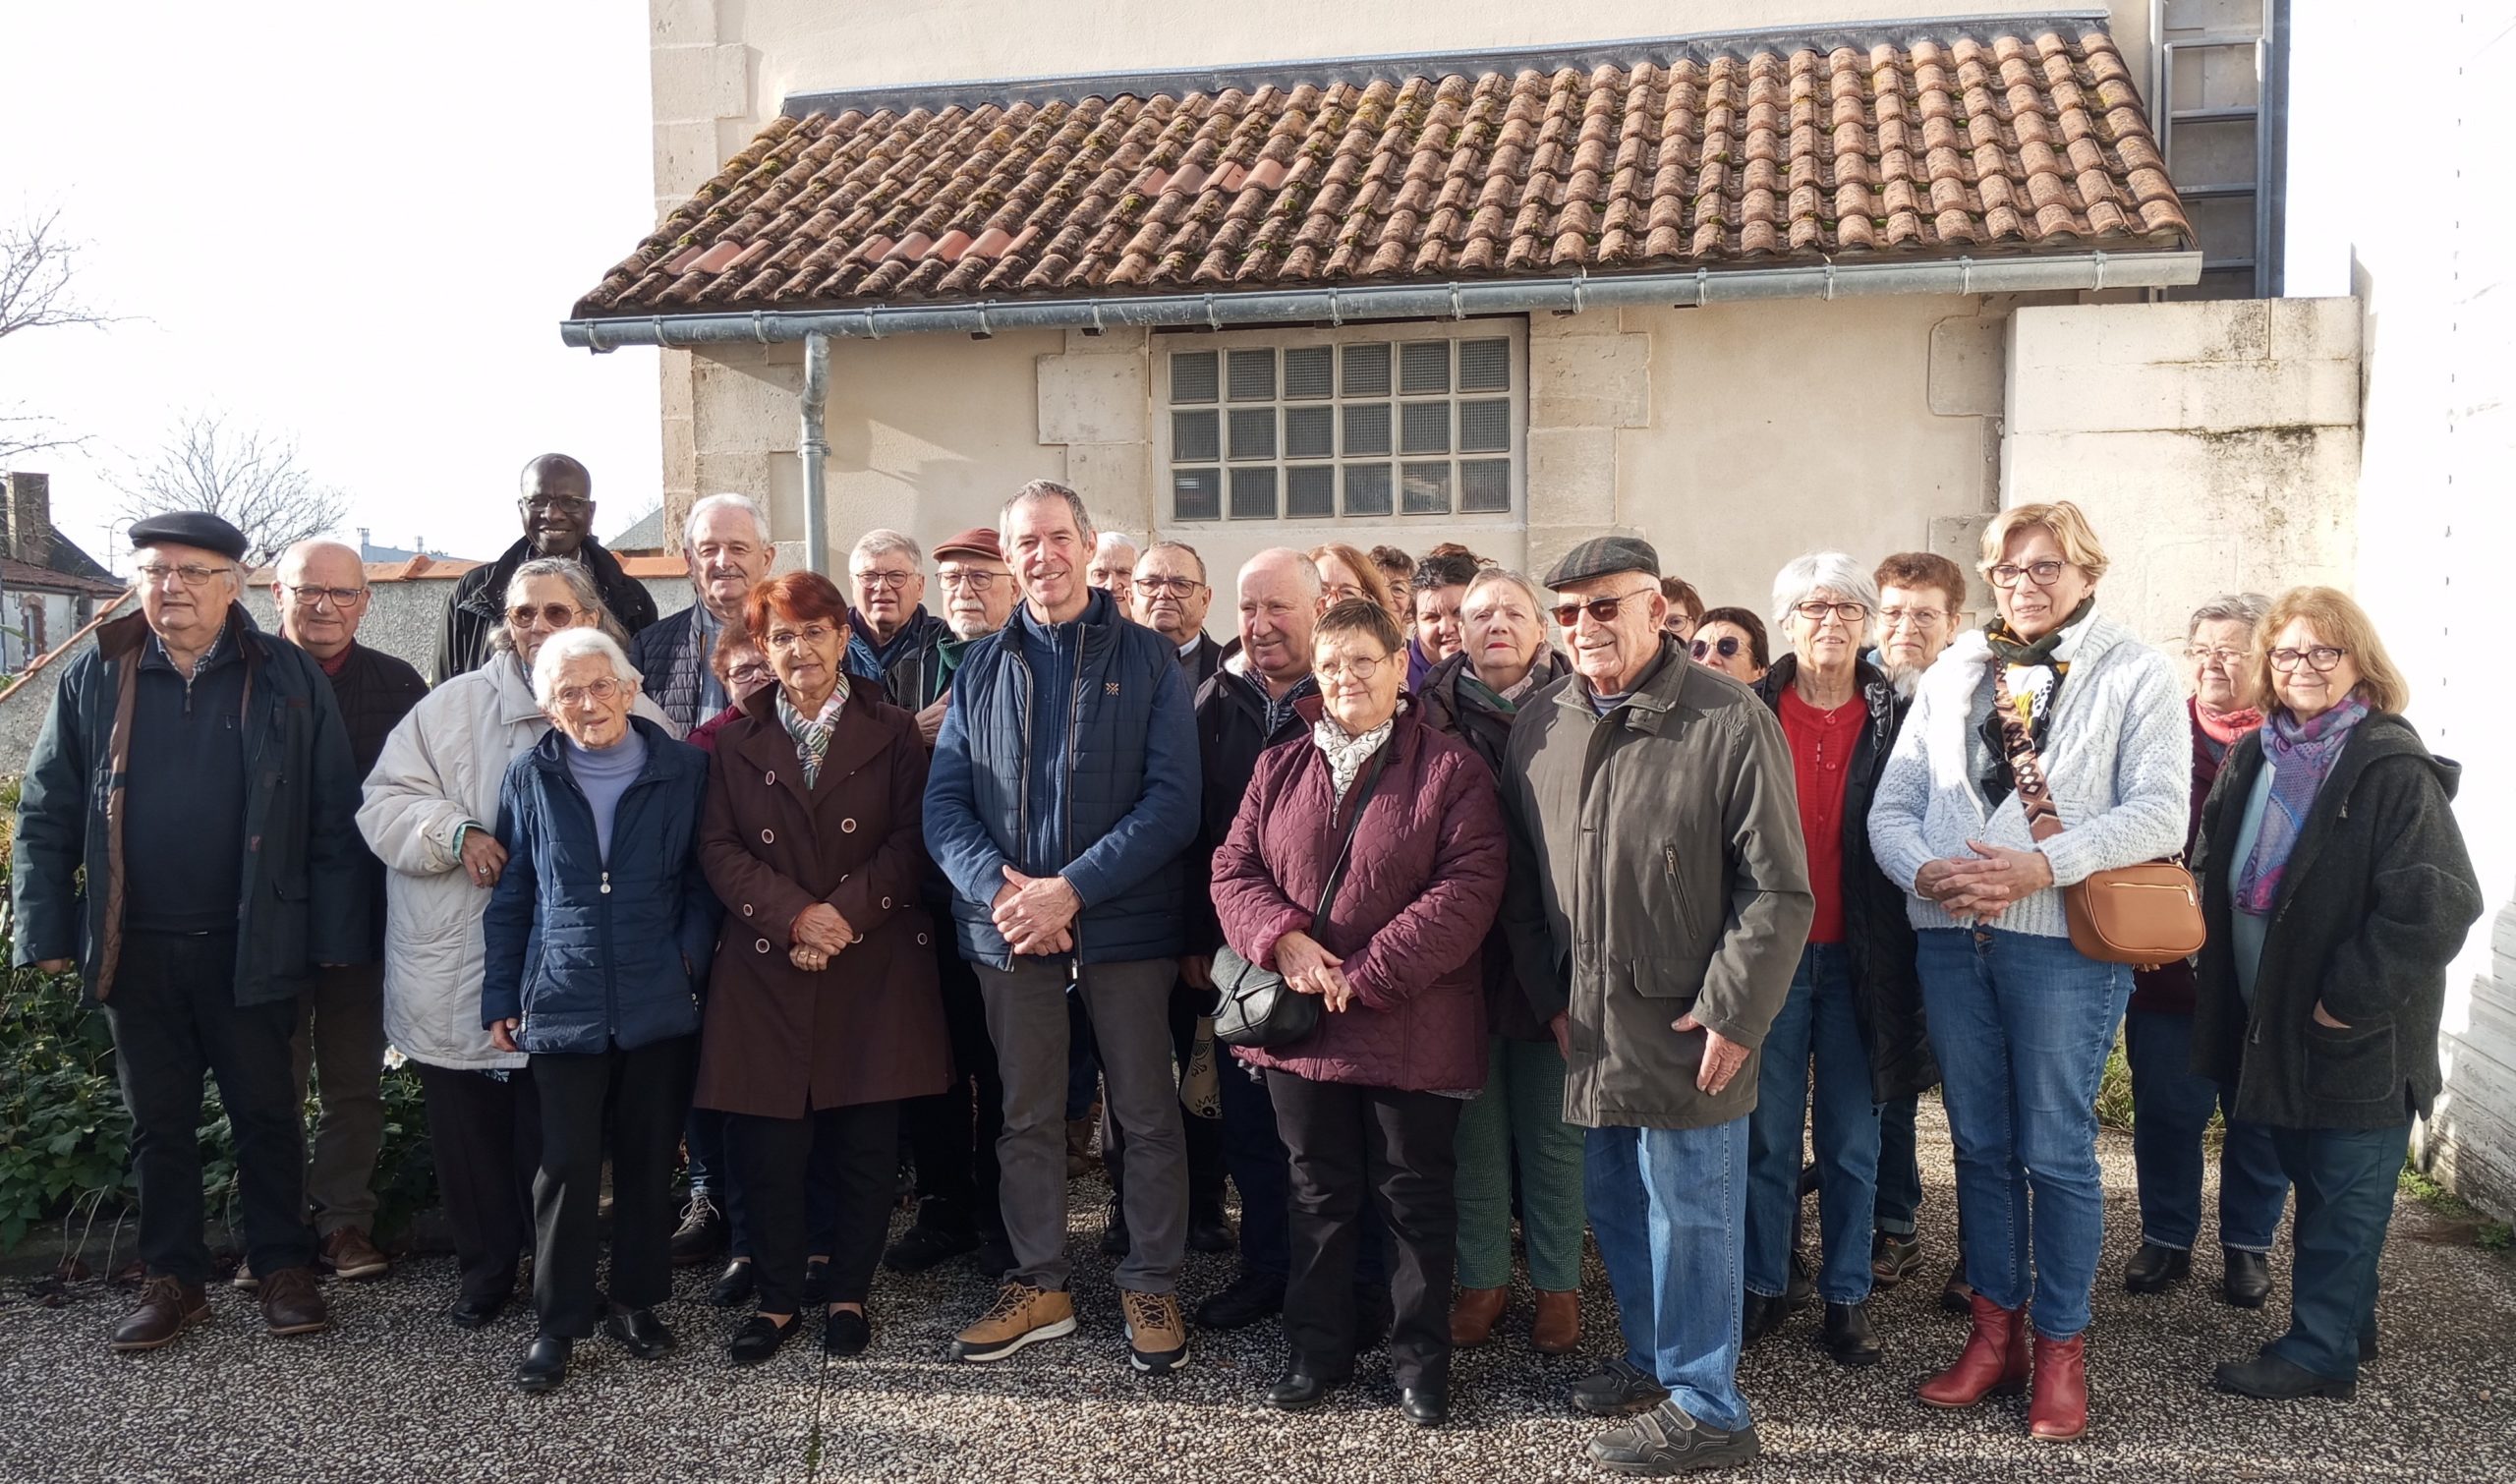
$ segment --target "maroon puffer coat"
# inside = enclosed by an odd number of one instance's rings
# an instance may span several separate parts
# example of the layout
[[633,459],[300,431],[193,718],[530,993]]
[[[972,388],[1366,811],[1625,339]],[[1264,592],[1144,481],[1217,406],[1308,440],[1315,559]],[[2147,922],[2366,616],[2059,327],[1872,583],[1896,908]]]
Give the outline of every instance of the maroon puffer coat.
[[[1314,935],[1342,963],[1356,998],[1344,1012],[1322,1014],[1319,1029],[1296,1043],[1271,1050],[1235,1048],[1242,1060],[1312,1079],[1418,1091],[1481,1090],[1487,1057],[1479,947],[1499,908],[1507,870],[1506,837],[1493,774],[1471,749],[1423,725],[1411,709],[1396,720],[1382,775],[1356,830],[1347,869],[1326,924]],[[1226,939],[1245,959],[1272,969],[1274,943],[1287,932],[1310,929],[1310,917],[1347,820],[1335,802],[1329,766],[1307,734],[1263,753],[1229,833],[1214,855],[1213,898]]]

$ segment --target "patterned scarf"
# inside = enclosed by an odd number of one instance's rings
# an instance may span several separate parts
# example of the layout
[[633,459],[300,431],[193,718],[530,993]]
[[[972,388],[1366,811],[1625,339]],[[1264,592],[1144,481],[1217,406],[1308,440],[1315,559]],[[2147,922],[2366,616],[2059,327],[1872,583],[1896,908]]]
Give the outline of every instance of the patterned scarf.
[[2223,751],[2246,735],[2261,726],[2264,716],[2259,710],[2248,708],[2217,712],[2200,704],[2197,699],[2194,706],[2194,713],[2201,730]]
[[838,678],[832,692],[814,717],[807,718],[792,706],[781,687],[778,691],[775,704],[778,718],[795,742],[806,788],[811,789],[815,784],[837,719],[851,691],[844,672]]
[[1312,727],[1312,739],[1325,757],[1331,770],[1334,797],[1341,804],[1366,762],[1389,741],[1394,731],[1394,717],[1358,736],[1349,735],[1333,717],[1323,716]]
[[2273,712],[2262,731],[2265,762],[2275,770],[2268,801],[2252,853],[2241,866],[2234,886],[2234,906],[2255,916],[2268,915],[2275,904],[2285,867],[2316,799],[2358,722],[2370,713],[2367,703],[2355,696],[2305,722],[2298,721],[2284,709]]
[[[2066,645],[2076,651],[2075,638],[2093,610],[2093,594],[2075,607],[2060,625],[2031,643],[2019,636],[2004,619],[1996,616],[1985,625],[1984,634],[1995,663],[2005,663],[2012,697],[2024,714],[2030,742],[2040,757],[2043,752],[2054,703],[2072,664],[2058,654]],[[2002,721],[1996,708],[1983,721],[1981,735],[1991,763],[1979,781],[1987,805],[1997,806],[2016,790]]]

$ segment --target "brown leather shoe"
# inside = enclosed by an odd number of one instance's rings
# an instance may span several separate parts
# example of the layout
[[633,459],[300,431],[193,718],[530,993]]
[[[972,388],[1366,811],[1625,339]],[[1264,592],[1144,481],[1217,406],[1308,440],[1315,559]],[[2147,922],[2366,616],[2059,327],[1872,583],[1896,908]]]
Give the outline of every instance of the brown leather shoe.
[[1569,1353],[1577,1347],[1581,1339],[1580,1296],[1578,1291],[1558,1291],[1538,1290],[1531,1336],[1532,1348],[1542,1354],[1557,1355]]
[[381,1278],[390,1272],[389,1260],[364,1229],[345,1226],[324,1237],[320,1245],[319,1264],[340,1279],[355,1281]]
[[185,1329],[207,1320],[210,1311],[203,1286],[197,1284],[188,1285],[167,1275],[152,1275],[144,1279],[137,1304],[117,1323],[109,1347],[121,1353],[157,1349],[178,1338]]
[[1508,1303],[1509,1287],[1461,1288],[1455,1302],[1451,1317],[1452,1341],[1456,1347],[1470,1347],[1486,1342]]
[[261,1284],[260,1302],[267,1329],[273,1335],[294,1335],[319,1332],[329,1327],[328,1312],[313,1268],[301,1266],[278,1270],[265,1276]]

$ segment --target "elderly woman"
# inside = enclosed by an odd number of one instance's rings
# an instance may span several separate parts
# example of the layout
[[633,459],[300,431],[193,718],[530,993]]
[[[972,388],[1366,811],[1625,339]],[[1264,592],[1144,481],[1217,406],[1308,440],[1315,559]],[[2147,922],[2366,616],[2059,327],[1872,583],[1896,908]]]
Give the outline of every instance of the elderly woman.
[[1662,624],[1663,630],[1682,645],[1690,644],[1694,631],[1704,612],[1704,605],[1699,593],[1690,582],[1674,575],[1665,575],[1660,579],[1661,592],[1669,606]]
[[2448,969],[2485,903],[2451,806],[2461,769],[2430,753],[2402,715],[2409,690],[2362,608],[2331,588],[2297,588],[2277,599],[2256,630],[2255,694],[2268,696],[2264,725],[2234,743],[2202,813],[2199,867],[2208,938],[2199,960],[2194,1067],[2236,1090],[2231,1118],[2266,1131],[2282,1173],[2296,1185],[2291,1326],[2254,1358],[2217,1367],[2218,1388],[2254,1398],[2353,1397],[2358,1366],[2374,1355],[2377,1272],[2413,1115],[2430,1116],[2441,1083],[2437,1047]]
[[[707,757],[633,710],[641,678],[616,641],[599,631],[569,630],[543,643],[533,664],[534,695],[555,728],[510,764],[500,794],[496,839],[508,856],[486,912],[479,1018],[498,1051],[529,1055],[541,1107],[542,1156],[534,1186],[535,1297],[540,1329],[514,1378],[521,1391],[546,1393],[564,1382],[574,1341],[601,1327],[640,1359],[660,1358],[676,1341],[653,1310],[670,1294],[671,1177],[688,1097],[702,977],[714,946],[717,907],[697,862],[697,837],[709,768]],[[597,1293],[598,1223],[607,1149],[613,1201],[607,1308]]]
[[[625,643],[585,566],[548,557],[518,565],[506,589],[504,621],[491,639],[491,660],[436,686],[395,729],[366,784],[358,828],[387,869],[383,1012],[387,1041],[415,1064],[422,1082],[438,1183],[458,1265],[458,1295],[448,1317],[462,1329],[480,1329],[494,1320],[514,1294],[520,1259],[532,1242],[532,1178],[540,1160],[540,1109],[525,1056],[493,1045],[478,1014],[484,956],[482,919],[507,861],[491,828],[507,767],[550,728],[535,701],[530,669],[545,641],[564,630],[598,630]],[[637,713],[665,726],[663,713],[642,694]]]
[[745,629],[730,626],[723,630],[710,656],[710,668],[732,701],[725,709],[693,728],[686,740],[714,756],[718,735],[744,713],[743,701],[774,677],[768,656]]
[[1227,942],[1250,963],[1278,971],[1294,991],[1320,997],[1325,1011],[1313,1032],[1285,1046],[1235,1053],[1264,1072],[1290,1166],[1292,1257],[1284,1309],[1289,1362],[1266,1401],[1287,1411],[1311,1407],[1349,1377],[1356,1347],[1354,1280],[1362,1202],[1372,1200],[1392,1236],[1394,1324],[1388,1342],[1404,1417],[1424,1428],[1448,1419],[1451,1343],[1448,1317],[1456,1243],[1455,1138],[1460,1111],[1485,1077],[1480,947],[1501,903],[1507,850],[1494,778],[1468,746],[1434,731],[1401,702],[1404,637],[1384,607],[1350,599],[1329,608],[1313,635],[1314,669],[1323,687],[1312,731],[1263,753],[1228,837],[1214,856],[1213,897]]
[[1878,599],[1871,577],[1847,554],[1829,551],[1804,555],[1784,566],[1774,582],[1773,617],[1792,645],[1755,688],[1776,713],[1793,758],[1798,808],[1816,911],[1787,998],[1766,1034],[1750,1119],[1743,1342],[1750,1343],[1779,1328],[1788,1311],[1802,1146],[1814,1060],[1813,1140],[1819,1181],[1821,1259],[1815,1286],[1825,1305],[1820,1341],[1839,1365],[1866,1367],[1881,1360],[1868,1312],[1881,1104],[1917,1093],[1939,1080],[1926,1041],[1903,894],[1880,874],[1870,854],[1867,812],[1904,710],[1885,676],[1860,656]]
[[844,672],[850,630],[846,598],[829,578],[803,571],[771,579],[752,590],[745,628],[767,655],[775,682],[750,692],[718,741],[700,848],[701,863],[729,916],[713,974],[695,1103],[731,1115],[729,1137],[747,1202],[759,1309],[730,1339],[728,1358],[744,1366],[769,1359],[797,1329],[807,1270],[807,1169],[823,1169],[837,1212],[824,1275],[823,1350],[854,1355],[871,1341],[865,1306],[886,1233],[897,1162],[900,1100],[942,1092],[951,1074],[929,918],[922,909],[922,804],[929,762],[913,716]]
[[1703,611],[1688,650],[1694,661],[1725,673],[1752,687],[1763,679],[1770,663],[1767,634],[1763,622],[1750,610],[1739,607],[1718,607]]
[[[2028,1303],[2033,1298],[2031,1435],[2070,1440],[2086,1430],[2087,1395],[2083,1343],[2104,1223],[2093,1100],[2130,990],[2130,969],[2080,954],[2069,938],[2062,889],[2095,873],[2169,855],[2183,840],[2189,800],[2189,746],[2174,675],[2162,656],[2095,607],[2108,559],[2080,509],[2065,502],[2015,506],[1993,519],[1982,540],[1982,570],[1997,597],[1998,618],[1952,643],[1919,685],[1868,816],[1872,853],[1890,880],[1908,888],[1924,1005],[1953,1138],[1973,1332],[1956,1364],[1918,1388],[1925,1403],[1958,1408],[2029,1381]],[[2030,815],[2012,760],[2030,748],[2042,767],[2036,813],[2059,812],[2053,825]]]
[[1411,610],[1405,589],[1391,587],[1383,567],[1349,544],[1332,542],[1311,548],[1307,554],[1317,570],[1324,601],[1330,605],[1355,599],[1369,600],[1392,612],[1402,627],[1411,621]]
[[1378,569],[1389,597],[1388,606],[1402,630],[1409,625],[1412,619],[1410,599],[1411,581],[1416,565],[1416,558],[1402,549],[1390,544],[1377,544],[1368,553],[1370,562]]
[[[1530,1344],[1541,1353],[1566,1354],[1578,1345],[1580,1268],[1583,1233],[1582,1130],[1562,1118],[1566,1064],[1552,1030],[1523,992],[1499,924],[1487,937],[1481,955],[1487,1030],[1485,1091],[1460,1112],[1458,1136],[1458,1293],[1451,1314],[1451,1339],[1458,1347],[1483,1344],[1508,1305],[1512,1273],[1512,1201],[1515,1170],[1529,1273],[1536,1299]],[[1418,696],[1424,725],[1465,743],[1499,775],[1515,714],[1538,691],[1572,670],[1545,642],[1545,601],[1532,583],[1518,573],[1487,568],[1466,586],[1460,608],[1464,650],[1434,667]]]
[[[2186,1279],[2200,1228],[2205,1134],[2214,1111],[2225,1112],[2217,1231],[2223,1254],[2222,1298],[2237,1307],[2259,1308],[2270,1289],[2267,1257],[2288,1194],[2268,1132],[2237,1118],[2233,1088],[2192,1070],[2196,971],[2189,960],[2137,971],[2124,1028],[2134,1100],[2134,1144],[2143,1241],[2123,1273],[2131,1293],[2158,1293]],[[2232,747],[2261,725],[2261,713],[2250,704],[2257,628],[2270,601],[2258,594],[2235,594],[2214,599],[2192,614],[2185,653],[2192,694],[2186,705],[2191,734],[2191,848],[2198,840],[2202,808]]]

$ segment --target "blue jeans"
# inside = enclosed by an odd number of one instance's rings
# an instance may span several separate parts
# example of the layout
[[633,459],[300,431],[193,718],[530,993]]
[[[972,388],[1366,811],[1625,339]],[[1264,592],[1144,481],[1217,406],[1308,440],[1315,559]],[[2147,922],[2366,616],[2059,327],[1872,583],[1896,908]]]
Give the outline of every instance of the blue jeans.
[[2272,1352],[2317,1375],[2334,1379],[2356,1379],[2359,1336],[2373,1332],[2379,1259],[2388,1229],[2409,1134],[2409,1123],[2382,1130],[2268,1130],[2280,1168],[2296,1187],[2297,1205],[2293,1234],[2292,1316],[2290,1330],[2271,1345]]
[[2256,1253],[2268,1253],[2289,1192],[2267,1130],[2234,1118],[2234,1090],[2190,1070],[2194,1015],[2131,1009],[2124,1030],[2134,1100],[2134,1143],[2144,1242],[2189,1251],[2198,1239],[2204,1167],[2203,1138],[2214,1108],[2226,1112],[2218,1210],[2218,1237],[2222,1247]]
[[1590,1224],[1619,1307],[1628,1362],[1659,1381],[1689,1415],[1714,1428],[1735,1432],[1752,1421],[1736,1382],[1744,1291],[1744,1237],[1747,1204],[1748,1119],[1743,1116],[1725,1123],[1695,1129],[1606,1127],[1589,1130],[1584,1146],[1584,1196]]
[[1786,1291],[1798,1213],[1804,1111],[1810,1106],[1810,1059],[1814,1055],[1814,1151],[1820,1174],[1819,1210],[1822,1259],[1815,1285],[1827,1304],[1860,1303],[1871,1293],[1870,1239],[1879,1155],[1879,1112],[1871,1097],[1870,1063],[1854,1003],[1848,952],[1842,943],[1806,944],[1790,990],[1761,1046],[1756,1104],[1749,1115],[1748,1199],[1745,1221],[1745,1288],[1763,1296],[1778,1297]]
[[2132,987],[2130,969],[2082,956],[2068,941],[1994,929],[1922,930],[1916,956],[1930,1039],[1943,1075],[1943,1092],[1954,1145],[1966,1277],[1979,1294],[2007,1311],[2031,1305],[2037,1334],[2065,1341],[2086,1329],[2103,1231],[2103,1196],[2096,1152],[2095,1095]]
[[1909,1095],[1879,1107],[1879,1148],[1875,1192],[1877,1228],[1901,1238],[1915,1235],[1922,1196],[1916,1130],[1918,1098]]

